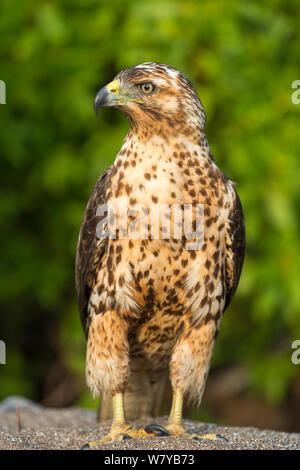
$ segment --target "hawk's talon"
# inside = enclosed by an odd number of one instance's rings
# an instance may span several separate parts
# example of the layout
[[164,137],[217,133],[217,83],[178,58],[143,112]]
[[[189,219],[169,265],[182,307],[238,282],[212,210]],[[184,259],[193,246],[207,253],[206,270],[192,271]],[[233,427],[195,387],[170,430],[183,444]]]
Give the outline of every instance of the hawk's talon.
[[85,450],[90,448],[90,444],[88,443],[84,444],[80,449],[81,450]]
[[129,440],[133,438],[129,435],[127,434],[124,434],[122,438],[122,440]]
[[[147,433],[152,433],[154,432],[156,437],[166,436],[170,436],[171,435],[169,431],[166,428],[155,423],[149,425],[144,428]],[[155,433],[155,431],[160,431],[157,433]]]

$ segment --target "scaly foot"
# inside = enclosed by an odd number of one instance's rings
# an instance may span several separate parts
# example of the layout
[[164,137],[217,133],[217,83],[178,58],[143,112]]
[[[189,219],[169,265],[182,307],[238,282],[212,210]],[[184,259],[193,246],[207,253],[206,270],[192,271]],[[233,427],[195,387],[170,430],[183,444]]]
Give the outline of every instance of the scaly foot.
[[227,442],[227,439],[223,436],[217,434],[211,433],[200,435],[193,432],[187,431],[180,425],[171,423],[167,424],[165,427],[158,425],[154,423],[146,427],[145,431],[149,433],[153,433],[154,432],[156,436],[179,436],[188,439],[200,440],[204,439],[211,440],[222,440]]
[[149,433],[143,428],[138,429],[134,429],[128,424],[117,426],[113,426],[110,431],[105,437],[98,441],[93,441],[86,444],[80,449],[83,450],[88,449],[100,445],[104,443],[123,440],[129,439],[133,439],[145,437],[152,437],[156,435],[153,433]]

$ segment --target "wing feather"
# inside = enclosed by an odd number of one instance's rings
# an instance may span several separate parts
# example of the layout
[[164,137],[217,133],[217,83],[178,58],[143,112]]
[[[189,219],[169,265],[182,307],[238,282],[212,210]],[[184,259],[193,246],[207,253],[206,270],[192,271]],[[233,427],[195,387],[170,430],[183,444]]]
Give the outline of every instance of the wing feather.
[[87,335],[89,326],[88,313],[87,309],[92,287],[93,286],[99,260],[104,252],[107,241],[107,239],[99,240],[96,235],[96,227],[101,218],[100,216],[96,216],[96,212],[99,205],[106,203],[106,189],[109,178],[111,167],[109,167],[99,178],[93,190],[84,213],[83,221],[81,227],[77,246],[75,270],[77,297],[80,315],[85,334]]
[[234,190],[235,196],[234,205],[230,212],[228,229],[226,235],[225,271],[226,298],[224,311],[230,303],[237,288],[241,273],[245,251],[245,228],[242,207],[238,194]]

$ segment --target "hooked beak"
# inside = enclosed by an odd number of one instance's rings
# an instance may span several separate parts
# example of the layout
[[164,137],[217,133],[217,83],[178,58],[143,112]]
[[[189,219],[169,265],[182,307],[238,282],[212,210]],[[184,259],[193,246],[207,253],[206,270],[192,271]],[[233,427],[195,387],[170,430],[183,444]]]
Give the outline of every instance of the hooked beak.
[[120,101],[119,91],[120,85],[120,84],[119,80],[114,80],[114,81],[110,83],[104,87],[99,90],[95,98],[94,105],[94,109],[97,116],[98,112],[99,108],[108,107],[117,105]]
[[144,104],[144,101],[137,99],[132,95],[131,91],[123,87],[123,92],[124,94],[120,95],[120,82],[116,79],[104,87],[99,90],[95,98],[94,105],[94,109],[97,116],[99,108],[110,107],[112,106],[123,105],[129,102],[133,102],[141,104]]

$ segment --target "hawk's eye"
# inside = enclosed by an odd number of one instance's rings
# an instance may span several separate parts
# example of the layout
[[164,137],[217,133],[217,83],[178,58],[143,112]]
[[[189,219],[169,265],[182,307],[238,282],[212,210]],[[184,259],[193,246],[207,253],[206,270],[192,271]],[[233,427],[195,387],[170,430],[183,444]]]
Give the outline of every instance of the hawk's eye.
[[151,83],[144,83],[142,84],[141,85],[141,89],[144,93],[148,94],[152,92],[154,89],[154,85]]

